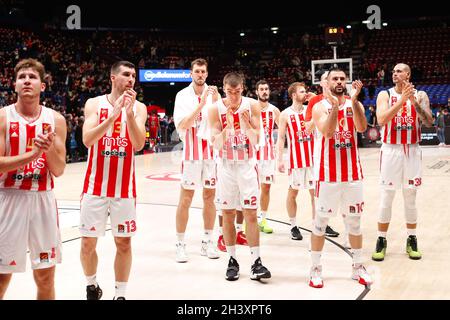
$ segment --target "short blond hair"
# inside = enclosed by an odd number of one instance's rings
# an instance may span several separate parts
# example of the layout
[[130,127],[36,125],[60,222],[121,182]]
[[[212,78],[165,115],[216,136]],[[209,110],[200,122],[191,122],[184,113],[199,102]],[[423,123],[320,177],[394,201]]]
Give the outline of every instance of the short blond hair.
[[295,82],[291,84],[288,89],[288,94],[291,99],[293,94],[297,89],[297,87],[304,87],[306,91],[307,87],[306,84],[303,82]]

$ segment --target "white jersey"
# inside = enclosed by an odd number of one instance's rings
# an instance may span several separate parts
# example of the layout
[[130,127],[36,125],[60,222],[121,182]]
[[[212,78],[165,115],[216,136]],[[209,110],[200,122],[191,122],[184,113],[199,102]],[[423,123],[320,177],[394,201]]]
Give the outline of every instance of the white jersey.
[[[351,100],[347,99],[343,105],[339,107],[337,123],[338,123],[332,138],[327,138],[321,134],[317,129],[317,138],[315,143],[314,156],[314,162],[315,180],[322,182],[348,182],[362,180],[363,176],[359,156],[357,145],[357,138],[355,126],[353,120],[353,109]],[[331,104],[325,99],[320,102],[330,111],[332,107]]]
[[[202,160],[209,160],[213,159],[213,149],[207,138],[207,110],[208,106],[211,102],[211,97],[208,95],[207,103],[203,109],[198,115],[193,124],[188,130],[182,130],[178,128],[179,123],[186,117],[193,113],[202,98],[196,95],[192,83],[190,85],[177,93],[175,101],[174,114],[174,120],[177,131],[183,143],[183,160],[195,161]],[[204,90],[208,90],[206,84]]]
[[263,161],[271,160],[275,160],[275,148],[274,137],[273,133],[275,124],[275,118],[276,116],[275,111],[276,107],[270,103],[264,110],[261,110],[261,125],[263,128],[265,142],[263,146],[257,152],[257,160],[265,160]]
[[[16,156],[31,151],[34,145],[34,139],[40,134],[45,134],[54,131],[55,125],[54,111],[41,105],[41,112],[38,119],[30,123],[17,113],[15,105],[10,105],[5,107],[6,115],[6,133],[5,156]],[[46,155],[44,152],[41,157],[18,169],[5,173],[0,173],[0,188],[9,188],[34,191],[45,191],[52,190],[54,185],[52,175],[48,169]]]
[[[113,125],[89,150],[87,171],[86,172],[83,193],[102,197],[123,198],[136,198],[134,149],[130,139],[126,121],[126,111],[124,107],[121,114],[116,120]],[[113,107],[106,95],[99,97],[98,110],[98,124],[103,122],[113,113]],[[136,107],[138,102],[136,102],[133,108],[133,112],[136,113]]]
[[[234,134],[228,136],[228,139],[224,143],[222,148],[219,152],[219,158],[228,161],[243,161],[256,160],[256,151],[255,147],[251,142],[245,132],[246,128],[242,126],[240,114],[245,111],[249,111],[251,118],[251,100],[246,97],[242,97],[241,103],[239,107],[233,115],[234,119]],[[227,111],[227,107],[224,105],[223,100],[219,99],[217,103],[219,116],[222,126],[222,130],[227,124],[226,115]]]
[[[393,119],[384,125],[381,129],[381,135],[383,143],[390,144],[418,144],[421,140],[421,126],[419,117],[415,109],[410,100],[408,100],[394,117]],[[397,93],[394,88],[388,89],[389,99],[389,103],[388,107],[391,108],[401,99],[401,94]],[[417,91],[416,93],[416,99],[417,97]]]
[[313,167],[313,161],[314,139],[313,133],[307,130],[305,126],[305,120],[307,108],[305,105],[303,112],[300,113],[295,111],[292,106],[290,106],[282,112],[287,115],[288,154],[289,156],[289,169]]

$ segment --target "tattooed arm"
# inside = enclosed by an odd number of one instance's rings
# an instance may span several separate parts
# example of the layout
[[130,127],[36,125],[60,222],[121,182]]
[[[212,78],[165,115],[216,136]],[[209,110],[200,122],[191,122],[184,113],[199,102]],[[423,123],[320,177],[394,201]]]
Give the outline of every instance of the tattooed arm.
[[416,111],[419,115],[421,120],[424,124],[425,126],[430,127],[433,125],[433,118],[432,113],[430,107],[430,102],[426,92],[422,91],[419,91],[418,94],[418,99],[417,99],[413,96],[410,98],[411,102],[414,106]]

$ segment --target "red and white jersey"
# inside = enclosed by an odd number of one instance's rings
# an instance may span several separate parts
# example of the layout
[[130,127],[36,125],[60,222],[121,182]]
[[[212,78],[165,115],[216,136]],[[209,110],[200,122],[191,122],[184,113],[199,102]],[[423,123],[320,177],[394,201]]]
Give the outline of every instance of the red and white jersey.
[[[241,124],[240,114],[244,111],[249,111],[251,118],[251,106],[250,99],[246,97],[242,97],[241,103],[239,107],[233,115],[234,119],[234,135],[229,135],[222,148],[219,152],[219,158],[224,160],[233,161],[244,161],[255,160],[256,152],[255,146],[251,143],[249,138],[245,133],[245,129]],[[227,108],[224,104],[222,99],[219,99],[217,103],[219,116],[222,126],[222,130],[227,124],[226,116]]]
[[[394,118],[382,127],[381,132],[383,143],[392,144],[415,144],[421,142],[421,126],[419,117],[412,103],[408,100],[402,107]],[[389,103],[388,108],[390,108],[401,99],[401,95],[396,92],[394,88],[388,89],[389,97]]]
[[289,156],[289,169],[313,167],[314,136],[312,132],[306,130],[305,124],[305,120],[307,109],[306,105],[301,113],[295,111],[292,106],[286,108],[283,112],[287,117],[288,152]]
[[[174,119],[177,130],[183,143],[183,160],[191,160],[195,161],[202,160],[209,160],[213,159],[213,149],[208,140],[198,136],[202,126],[206,128],[207,114],[207,107],[211,102],[211,98],[209,95],[207,104],[198,115],[193,124],[188,130],[179,130],[178,125],[183,119],[193,113],[200,102],[201,98],[195,94],[195,93],[192,83],[191,84],[177,93],[175,101],[174,115]],[[205,86],[205,90],[207,90],[207,86]]]
[[[49,132],[54,131],[55,125],[54,111],[41,105],[41,111],[38,119],[30,123],[17,113],[15,105],[10,105],[5,107],[6,115],[6,133],[5,156],[16,156],[31,151],[34,145],[34,138],[41,134],[45,134]],[[6,173],[0,174],[0,188],[9,188],[33,191],[47,191],[52,190],[54,186],[53,177],[48,168],[45,152],[41,157],[20,168]]]
[[275,123],[275,105],[269,104],[266,109],[261,111],[261,126],[263,126],[264,136],[265,142],[263,146],[257,152],[257,160],[275,160],[275,149],[273,132]]
[[[84,182],[83,193],[102,197],[121,198],[136,198],[135,173],[135,160],[134,155],[135,151],[132,145],[127,128],[126,117],[126,110],[123,108],[122,112],[113,125],[95,144],[90,147],[88,157],[88,165]],[[98,123],[101,124],[112,114],[113,108],[106,95],[99,97],[98,110]],[[136,102],[133,108],[133,112],[136,112]]]
[[[314,151],[314,165],[315,180],[323,182],[347,182],[363,180],[362,168],[360,163],[359,154],[357,146],[357,135],[353,119],[353,109],[351,100],[347,99],[343,106],[339,106],[338,117],[338,127],[335,131],[332,138],[328,139],[317,129],[317,138]],[[330,111],[332,107],[330,103],[325,99],[320,102]]]

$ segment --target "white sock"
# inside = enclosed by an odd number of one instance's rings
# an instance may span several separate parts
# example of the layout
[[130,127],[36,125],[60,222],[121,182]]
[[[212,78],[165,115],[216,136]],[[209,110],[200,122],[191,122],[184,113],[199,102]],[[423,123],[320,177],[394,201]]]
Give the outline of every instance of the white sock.
[[362,257],[363,249],[361,248],[359,249],[354,249],[352,250],[353,254],[353,263],[356,267],[356,265],[361,265],[363,262],[363,255]]
[[261,221],[265,219],[267,214],[267,212],[265,211],[261,211],[260,214],[260,219]]
[[320,264],[320,262],[322,251],[311,251],[311,255],[312,261],[313,266],[319,266]]
[[243,224],[236,224],[236,232],[239,232],[243,230]]
[[185,233],[176,233],[177,238],[178,242],[183,243],[184,243],[184,237]]
[[232,256],[235,260],[236,258],[236,246],[226,246],[227,251],[231,258]]
[[115,297],[125,297],[126,292],[127,282],[117,282],[116,280],[115,285]]
[[407,235],[409,236],[414,235],[415,237],[416,233],[416,229],[407,229]]
[[387,232],[378,231],[378,237],[381,237],[386,238],[387,234]]
[[254,247],[251,247],[250,249],[251,253],[251,257],[253,262],[257,260],[260,256],[260,247],[258,246]]
[[89,285],[93,285],[97,287],[98,284],[96,280],[96,274],[95,274],[91,276],[86,276],[87,283],[88,287]]
[[213,230],[204,230],[203,241],[207,242],[211,241],[211,237],[212,237]]
[[223,235],[223,227],[219,227],[219,231],[220,235]]
[[295,227],[297,225],[296,222],[296,217],[292,218],[290,218],[291,228]]

